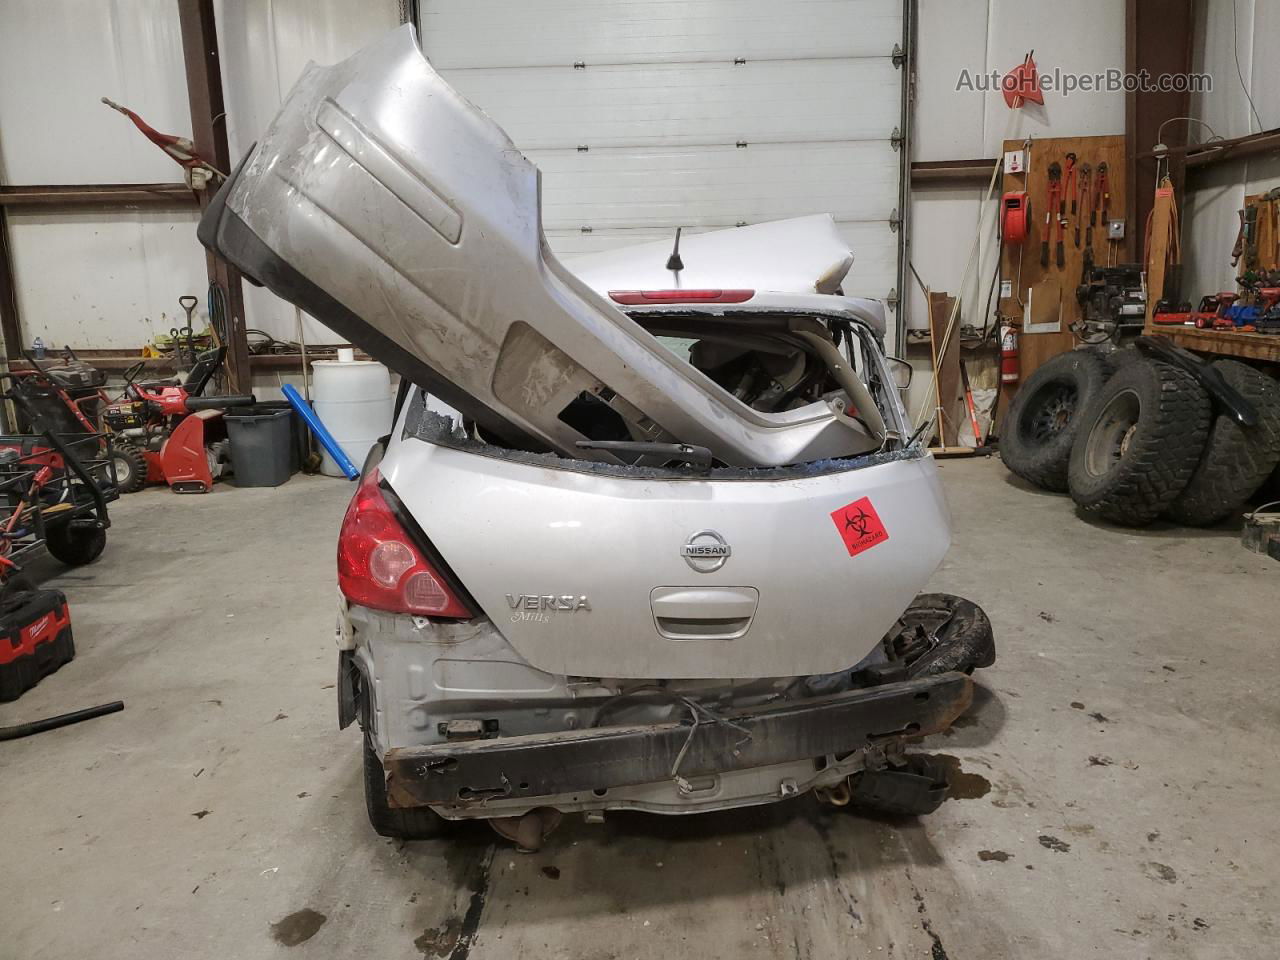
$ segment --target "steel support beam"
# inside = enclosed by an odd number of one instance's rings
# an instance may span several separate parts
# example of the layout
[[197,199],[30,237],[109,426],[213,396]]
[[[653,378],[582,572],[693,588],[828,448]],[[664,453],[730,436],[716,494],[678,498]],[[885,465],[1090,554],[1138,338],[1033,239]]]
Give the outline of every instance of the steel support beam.
[[184,183],[153,183],[149,184],[113,184],[0,186],[0,207],[48,207],[61,208],[81,206],[103,206],[133,209],[144,207],[182,208],[195,206],[198,202],[194,192]]
[[962,160],[918,161],[911,163],[911,184],[961,184],[965,183],[986,185],[990,180],[993,169],[999,160],[994,157]]
[[[1157,160],[1149,154],[1160,138],[1170,148],[1182,148],[1188,143],[1189,125],[1184,121],[1168,123],[1160,134],[1160,126],[1172,118],[1189,116],[1191,93],[1133,91],[1125,94],[1126,111],[1127,197],[1126,258],[1133,263],[1140,257],[1146,223],[1154,204]],[[1131,74],[1147,73],[1153,81],[1162,75],[1189,74],[1192,68],[1194,0],[1126,0],[1126,70]],[[1184,195],[1186,162],[1184,152],[1169,155],[1168,172],[1180,203]],[[1170,276],[1174,285],[1178,283],[1177,270]],[[1156,290],[1149,295],[1158,299],[1164,292]]]
[[[182,41],[192,126],[192,138],[196,152],[223,173],[229,173],[233,166],[226,134],[225,109],[221,79],[213,0],[178,0]],[[226,364],[229,393],[250,393],[252,384],[244,309],[241,275],[233,266],[211,252],[206,252],[210,283],[218,283],[225,293],[227,310],[225,335],[228,349]],[[198,190],[201,209],[205,209],[211,201],[215,190]]]

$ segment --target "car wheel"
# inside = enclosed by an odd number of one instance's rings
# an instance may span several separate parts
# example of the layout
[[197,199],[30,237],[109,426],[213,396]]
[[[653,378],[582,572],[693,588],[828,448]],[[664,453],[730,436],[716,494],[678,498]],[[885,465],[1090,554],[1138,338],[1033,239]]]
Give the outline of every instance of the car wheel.
[[1043,489],[1064,493],[1068,488],[1068,466],[1080,412],[1105,383],[1109,372],[1108,364],[1098,352],[1087,350],[1074,350],[1054,357],[1038,368],[1017,393],[1008,412],[1005,431],[1000,440],[1000,452],[1003,462],[1014,474]]
[[1225,380],[1256,407],[1259,419],[1254,427],[1245,427],[1223,412],[1214,418],[1201,459],[1189,482],[1165,513],[1168,519],[1189,526],[1210,526],[1240,512],[1246,500],[1260,488],[1280,461],[1280,382],[1239,361],[1222,360],[1213,364]]
[[112,459],[115,470],[118,491],[122,494],[137,492],[145,486],[149,470],[148,464],[142,451],[129,444],[115,444],[112,451]]
[[921,754],[906,756],[901,766],[888,766],[881,770],[864,770],[849,777],[850,797],[849,806],[862,811],[891,816],[922,816],[933,812],[945,801],[949,785],[945,767],[932,757]]
[[991,623],[982,609],[970,601],[951,594],[931,593],[919,595],[897,620],[883,641],[890,663],[903,665],[907,679],[931,676],[953,671],[971,674],[973,669],[994,665],[996,655]]
[[72,526],[69,521],[46,530],[46,546],[49,553],[56,559],[66,564],[74,566],[89,564],[98,558],[105,548],[107,537],[105,528],[93,526]]
[[1085,513],[1120,525],[1138,527],[1150,523],[1169,507],[1186,486],[1203,452],[1212,415],[1209,398],[1193,375],[1160,361],[1127,363],[1115,373],[1082,413],[1069,465],[1069,489],[1074,502]]
[[367,812],[371,824],[378,835],[403,840],[417,840],[430,839],[440,835],[445,829],[446,821],[429,808],[394,808],[389,805],[386,790],[386,775],[381,761],[366,735],[363,739],[363,777]]

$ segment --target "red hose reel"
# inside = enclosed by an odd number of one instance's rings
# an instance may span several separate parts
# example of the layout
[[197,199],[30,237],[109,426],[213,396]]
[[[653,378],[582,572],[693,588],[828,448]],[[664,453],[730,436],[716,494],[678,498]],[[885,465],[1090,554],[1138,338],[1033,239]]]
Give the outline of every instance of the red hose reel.
[[1030,200],[1027,191],[1011,191],[1004,194],[1001,201],[1001,231],[1004,243],[1011,246],[1021,246],[1028,238],[1030,221]]

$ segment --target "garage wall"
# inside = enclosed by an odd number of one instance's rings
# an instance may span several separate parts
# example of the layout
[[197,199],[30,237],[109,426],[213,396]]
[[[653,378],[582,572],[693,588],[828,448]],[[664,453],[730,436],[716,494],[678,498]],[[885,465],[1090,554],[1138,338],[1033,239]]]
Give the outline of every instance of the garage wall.
[[[99,103],[103,95],[135,109],[160,131],[190,130],[177,8],[171,0],[109,0],[93,3],[6,0],[0,8],[0,178],[11,184],[154,182],[179,180],[180,168],[136,132],[128,120]],[[49,344],[69,343],[129,347],[172,325],[179,295],[206,288],[204,258],[194,242],[195,213],[175,211],[139,212],[94,209],[72,212],[11,211],[8,224],[26,343],[39,334]]]
[[[706,227],[828,209],[836,214],[857,257],[852,289],[883,295],[893,284],[895,253],[883,235],[894,155],[877,147],[874,135],[890,117],[888,89],[896,80],[883,55],[897,40],[896,1],[818,0],[788,5],[785,17],[767,0],[591,3],[597,30],[583,32],[584,0],[538,7],[501,0],[423,0],[424,43],[433,60],[469,95],[489,108],[546,172],[548,232],[564,256],[669,236],[675,219]],[[136,109],[159,129],[185,133],[188,122],[177,13],[172,0],[8,0],[0,6],[0,176],[11,183],[177,180],[178,168],[97,100],[105,94]],[[71,213],[11,213],[11,234],[27,338],[129,348],[172,323],[179,294],[205,291],[204,259],[194,239],[194,213],[84,210]],[[1042,67],[1089,70],[1123,64],[1123,3],[1091,0],[1067,6],[1046,0],[919,0],[919,76],[913,149],[915,160],[995,156],[1007,116],[999,95],[954,90],[959,70],[1009,69],[1032,46]],[[333,62],[399,21],[396,0],[228,0],[217,4],[232,155],[242,152],[266,123],[308,59]],[[980,187],[918,187],[911,212],[912,261],[934,289],[958,290],[973,226],[984,225],[983,278],[966,295],[966,316],[977,321],[993,262],[994,206],[983,210]],[[1123,98],[1102,93],[1051,98],[1042,116],[1020,118],[1019,135],[1113,134],[1123,131]],[[293,308],[256,289],[245,291],[250,324],[282,337],[293,337]],[[1196,229],[1226,232],[1239,201],[1209,192],[1195,199]],[[734,178],[768,186],[739,208],[703,198]],[[1242,18],[1260,18],[1250,36],[1276,35],[1275,2],[1239,0]],[[573,134],[583,113],[594,117],[590,150],[580,154]],[[1211,0],[1205,28],[1220,33],[1230,0]],[[908,283],[908,317],[916,327],[926,324],[922,296]],[[1226,85],[1218,83],[1213,108],[1243,119]],[[1276,73],[1250,50],[1244,54],[1260,88]],[[747,122],[729,129],[722,120],[731,111]],[[310,324],[309,339],[335,339]],[[728,135],[750,142],[746,149],[725,144]],[[585,71],[564,67],[576,60],[592,63]],[[555,108],[530,114],[531,101]],[[1273,173],[1254,165],[1262,183]]]
[[[1280,62],[1274,55],[1274,39],[1280,35],[1280,1],[1267,0],[1204,0],[1198,10],[1197,33],[1202,39],[1196,54],[1196,70],[1213,76],[1213,91],[1193,97],[1191,114],[1206,121],[1218,136],[1231,138],[1280,127]],[[1280,185],[1280,158],[1272,155],[1225,163],[1189,176],[1188,191],[1183,203],[1185,265],[1182,296],[1195,301],[1204,294],[1234,289],[1235,270],[1229,262],[1239,223],[1237,214],[1246,195],[1265,192]],[[1192,127],[1193,139],[1203,141],[1211,137],[1207,129]],[[1239,75],[1251,92],[1258,117],[1253,115]]]
[[902,155],[889,142],[901,119],[901,70],[893,66],[891,52],[902,40],[902,0],[815,0],[783,5],[766,0],[564,0],[554,5],[513,3],[508,0],[422,0],[420,33],[425,54],[452,85],[495,119],[543,173],[543,225],[552,248],[563,257],[671,237],[678,225],[692,232],[823,212],[831,213],[856,256],[846,290],[884,299],[897,287],[899,236],[889,224],[898,203]]
[[[998,157],[1004,138],[1113,135],[1124,133],[1124,95],[1101,93],[1047,94],[1045,108],[1029,107],[1019,112],[1012,128],[1002,94],[955,89],[962,68],[974,73],[1008,72],[1033,48],[1042,75],[1055,69],[1090,74],[1124,66],[1124,3],[1117,0],[1082,0],[1067,5],[1053,0],[919,0],[917,88],[913,150],[914,161]],[[962,306],[965,322],[981,325],[987,290],[997,265],[995,237],[996,202],[984,205],[985,187],[915,185],[911,213],[911,260],[927,285],[957,295],[976,228],[981,227],[979,276],[968,281]],[[927,329],[928,316],[922,292],[912,283],[907,304],[908,326]]]
[[[189,135],[190,123],[177,6],[172,0],[5,0],[0,6],[0,179],[9,184],[177,182],[182,170],[140,135],[126,119],[98,102],[103,95],[132,108],[159,131]],[[130,348],[171,327],[181,312],[176,299],[190,292],[204,299],[207,283],[204,253],[195,238],[196,212],[87,208],[73,211],[10,210],[9,228],[25,342],[39,335],[48,343]],[[337,61],[399,22],[396,0],[350,3],[340,0],[227,0],[216,4],[231,154],[236,158],[263,129],[308,59]],[[248,324],[289,340],[295,337],[294,309],[261,290],[245,286]],[[314,343],[338,340],[312,320],[307,335]]]

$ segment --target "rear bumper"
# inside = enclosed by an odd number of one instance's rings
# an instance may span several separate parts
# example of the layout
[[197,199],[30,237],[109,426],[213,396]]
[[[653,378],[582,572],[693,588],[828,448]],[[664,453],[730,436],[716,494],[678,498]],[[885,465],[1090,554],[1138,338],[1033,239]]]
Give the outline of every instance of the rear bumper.
[[384,756],[389,801],[395,806],[477,807],[491,801],[519,800],[670,781],[677,766],[681,777],[694,778],[794,761],[844,755],[904,738],[937,733],[947,728],[972,702],[972,680],[960,673],[951,673],[825,697],[721,714],[728,723],[702,720],[692,734],[688,723],[599,728],[392,749]]

